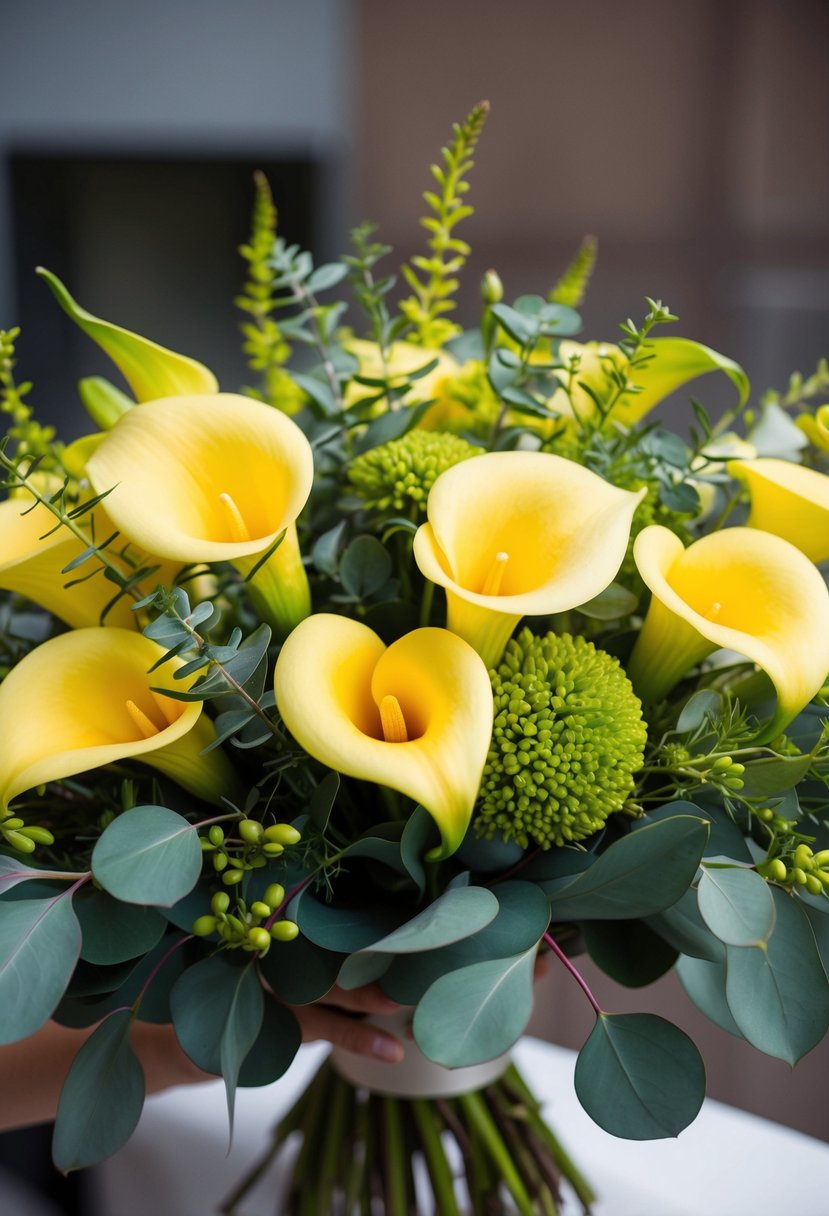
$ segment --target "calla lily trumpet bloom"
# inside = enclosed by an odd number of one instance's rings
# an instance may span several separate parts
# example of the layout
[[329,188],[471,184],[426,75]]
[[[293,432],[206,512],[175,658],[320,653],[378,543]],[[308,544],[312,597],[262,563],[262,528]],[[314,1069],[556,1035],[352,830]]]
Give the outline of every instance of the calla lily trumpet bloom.
[[219,750],[199,754],[216,736],[200,702],[181,702],[154,690],[187,687],[174,679],[174,672],[184,661],[173,659],[149,675],[148,670],[164,653],[161,647],[142,635],[117,628],[83,628],[51,638],[20,660],[0,685],[0,736],[4,741],[0,766],[0,809],[6,810],[14,797],[39,785],[125,759],[138,759],[160,770],[199,797],[214,803],[237,792],[233,771]]
[[728,471],[746,485],[750,493],[751,505],[747,526],[764,530],[790,541],[815,563],[829,559],[829,475],[788,461],[772,458],[761,458],[749,461],[730,461]]
[[176,353],[135,333],[94,316],[78,305],[59,279],[42,267],[36,272],[45,280],[62,309],[89,337],[99,345],[118,367],[139,402],[178,394],[214,393],[219,388],[216,379],[210,370],[196,360]]
[[487,670],[478,655],[464,641],[445,630],[424,627],[406,635],[387,648],[371,629],[359,622],[331,614],[316,614],[303,621],[285,642],[276,664],[275,685],[277,705],[287,727],[308,753],[339,772],[398,790],[421,803],[432,815],[441,833],[442,845],[429,855],[436,860],[451,855],[463,839],[475,804],[492,731],[492,694]]
[[676,534],[658,524],[644,529],[634,542],[634,555],[640,574],[653,594],[647,615],[626,671],[638,695],[648,703],[660,699],[685,673],[719,647],[745,655],[767,673],[778,692],[777,710],[756,741],[765,742],[779,734],[822,687],[829,667],[829,590],[814,565],[788,541],[757,529],[734,527],[702,537],[685,549]]
[[185,563],[229,561],[246,576],[284,532],[280,545],[251,579],[248,587],[259,609],[283,635],[310,612],[310,593],[298,546],[295,522],[309,495],[313,479],[313,455],[309,444],[299,427],[286,416],[264,404],[242,396],[224,393],[207,396],[182,396],[151,401],[124,415],[106,435],[88,459],[87,472],[97,492],[113,489],[107,498],[107,513],[122,533],[148,552]]
[[428,522],[420,527],[414,538],[414,556],[424,576],[447,590],[448,628],[472,644],[490,668],[496,664],[517,622],[526,615],[543,615],[570,610],[594,598],[610,584],[624,559],[633,515],[646,490],[631,492],[615,488],[595,474],[572,461],[546,453],[513,451],[482,454],[449,468],[434,482],[427,504]]
[[[17,593],[46,609],[74,628],[99,624],[102,612],[117,592],[114,584],[106,580],[101,569],[90,578],[83,577],[91,571],[88,565],[73,572],[61,573],[86,547],[65,528],[56,527],[57,521],[50,511],[27,494],[19,494],[0,503],[0,588]],[[106,624],[128,628],[135,627],[135,615],[131,610],[131,601],[123,598],[115,602],[107,614]],[[71,586],[66,585],[76,579],[84,579]]]

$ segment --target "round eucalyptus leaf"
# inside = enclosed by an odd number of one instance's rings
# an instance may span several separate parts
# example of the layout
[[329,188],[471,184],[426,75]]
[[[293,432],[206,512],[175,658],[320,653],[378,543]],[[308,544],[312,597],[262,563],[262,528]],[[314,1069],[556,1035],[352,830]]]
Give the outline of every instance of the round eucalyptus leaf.
[[202,866],[202,855],[196,828],[183,817],[164,807],[148,805],[133,808],[114,819],[99,838],[92,855],[92,870],[99,884],[117,899],[129,903],[170,907],[190,892],[198,880]]
[[142,1067],[129,1042],[128,1035],[132,1019],[130,1010],[120,1010],[104,1020],[87,1040],[74,1059],[61,1093],[53,1139],[53,1158],[55,1166],[64,1173],[93,1165],[114,1153],[127,1141],[138,1123],[145,1097],[145,1081]]
[[330,951],[316,945],[301,934],[291,942],[274,943],[259,964],[263,976],[277,997],[288,1004],[306,1004],[320,999],[334,986],[343,958],[342,954]]
[[384,937],[372,944],[372,951],[395,955],[420,952],[445,946],[470,936],[494,920],[499,910],[498,898],[489,890],[483,887],[467,886],[448,890],[431,903],[420,913]]
[[510,958],[473,964],[442,976],[431,985],[416,1009],[413,1022],[413,1032],[418,1045],[428,1058],[447,1067],[457,1067],[481,1063],[494,1058],[506,1051],[521,1035],[531,1014],[533,1001],[532,982],[536,951],[535,944],[529,950]]
[[627,987],[640,987],[650,984],[663,975],[673,966],[677,958],[677,951],[642,921],[582,921],[580,929],[588,954],[608,976]]
[[299,1025],[292,1012],[283,1005],[273,1000],[266,999],[262,1024],[258,1037],[241,1067],[238,1083],[243,1087],[257,1087],[267,1085],[277,1080],[286,1072],[301,1044],[301,1033]]
[[766,942],[772,933],[776,918],[774,901],[769,886],[755,870],[740,867],[724,868],[704,865],[697,893],[699,911],[708,928],[724,943],[731,946],[746,947]]
[[76,899],[75,909],[83,934],[81,958],[88,962],[108,966],[144,955],[155,946],[165,931],[168,923],[163,916],[152,908],[122,903],[103,891],[93,890]]
[[35,1032],[49,1019],[69,984],[81,947],[81,931],[68,891],[47,899],[20,901],[4,905],[0,917],[0,1044],[16,1042]]
[[726,969],[725,956],[721,962],[712,962],[697,957],[681,956],[676,965],[677,975],[686,993],[695,1006],[716,1025],[739,1038],[743,1037],[730,1011],[726,997]]
[[575,1072],[575,1089],[580,1102],[592,1119],[607,1132],[621,1138],[639,1140],[673,1137],[690,1124],[699,1112],[705,1094],[705,1070],[699,1052],[687,1035],[665,1019],[649,1014],[624,1014],[610,1015],[602,1013],[578,1057]]

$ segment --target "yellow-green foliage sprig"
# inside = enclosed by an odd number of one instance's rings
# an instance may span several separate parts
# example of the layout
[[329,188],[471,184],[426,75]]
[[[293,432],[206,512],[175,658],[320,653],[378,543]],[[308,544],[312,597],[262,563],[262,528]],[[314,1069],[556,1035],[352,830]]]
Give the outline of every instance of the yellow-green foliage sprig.
[[597,242],[594,236],[589,235],[584,238],[581,246],[561,277],[548,294],[547,298],[549,302],[577,308],[582,304],[594,269],[597,255]]
[[40,457],[43,467],[54,467],[56,452],[54,445],[55,431],[53,427],[44,427],[34,419],[31,405],[25,399],[32,390],[32,382],[16,384],[14,376],[16,342],[21,331],[17,327],[7,331],[0,329],[0,409],[11,417],[6,431],[14,442],[17,457],[28,456],[33,458]]
[[640,703],[617,659],[578,636],[548,634],[538,638],[526,627],[508,643],[499,667],[490,673],[494,699],[494,728],[473,823],[476,834],[489,840],[497,832],[527,848],[531,841],[545,849],[581,840],[601,829],[610,813],[623,809],[634,790],[634,775],[642,765],[647,734]]
[[407,511],[418,518],[425,516],[427,498],[436,478],[453,465],[482,453],[483,449],[451,433],[414,430],[402,437],[364,452],[350,463],[347,474],[350,485],[372,510],[381,512],[392,511]]
[[431,170],[440,192],[426,191],[424,198],[434,214],[424,217],[420,224],[431,234],[428,244],[432,256],[414,256],[409,265],[402,266],[402,273],[414,294],[400,302],[400,310],[414,328],[416,340],[424,347],[439,348],[462,330],[444,316],[457,306],[450,298],[460,286],[457,277],[471,251],[469,245],[452,234],[459,222],[473,213],[473,208],[460,200],[470,187],[464,177],[474,165],[471,157],[489,110],[489,102],[482,102],[472,110],[462,124],[453,124],[454,139],[451,145],[441,150],[443,165],[432,165]]
[[0,822],[0,839],[10,848],[19,853],[30,855],[34,853],[38,845],[51,845],[55,843],[55,838],[51,831],[40,826],[34,825],[28,826],[20,815],[15,813],[6,815]]

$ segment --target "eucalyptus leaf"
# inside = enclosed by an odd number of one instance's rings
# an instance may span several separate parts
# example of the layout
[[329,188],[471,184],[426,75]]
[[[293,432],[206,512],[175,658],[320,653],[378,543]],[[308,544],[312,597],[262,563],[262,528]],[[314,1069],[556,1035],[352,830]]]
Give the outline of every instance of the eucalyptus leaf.
[[439,842],[439,831],[430,813],[422,806],[418,804],[408,818],[400,842],[400,855],[402,864],[420,892],[424,891],[426,879],[424,864],[425,854]]
[[710,930],[702,919],[699,911],[696,889],[690,888],[674,905],[647,919],[647,924],[679,952],[702,960],[725,964],[725,946]]
[[498,899],[490,890],[476,885],[447,890],[420,913],[371,946],[372,951],[396,955],[421,952],[452,944],[477,932],[495,919],[499,909]]
[[12,888],[22,882],[34,879],[48,879],[48,872],[31,868],[9,856],[0,855],[0,894]]
[[167,927],[167,919],[154,909],[120,902],[104,891],[93,890],[76,898],[75,911],[81,926],[83,937],[80,958],[92,963],[110,965],[144,955],[157,944]]
[[345,549],[339,564],[339,575],[345,589],[357,599],[361,600],[379,590],[387,582],[392,570],[392,560],[387,550],[375,537],[365,535],[356,537]]
[[311,551],[311,559],[313,563],[320,572],[332,578],[336,577],[339,564],[339,554],[348,523],[344,518],[334,527],[320,535],[315,542]]
[[0,919],[0,1044],[16,1042],[34,1033],[49,1019],[66,989],[79,956],[82,938],[80,925],[72,907],[71,896],[68,890],[50,898],[18,901],[4,905]]
[[698,957],[680,956],[676,966],[677,975],[686,993],[695,1006],[711,1021],[722,1029],[739,1038],[743,1037],[730,1011],[726,996],[726,973],[725,954],[720,962],[707,961]]
[[302,934],[315,944],[327,950],[350,953],[370,947],[400,925],[405,920],[405,912],[384,903],[364,906],[326,904],[305,890],[292,904],[290,911],[300,928]]
[[316,945],[307,938],[301,935],[292,941],[275,944],[259,962],[260,969],[269,986],[280,1000],[292,1005],[307,1004],[320,999],[334,986],[343,958],[342,954],[324,949]]
[[721,693],[711,689],[702,689],[694,693],[685,704],[679,715],[676,727],[676,733],[682,735],[689,734],[699,729],[707,721],[712,722],[718,720],[723,708],[723,698]]
[[264,1018],[264,994],[254,965],[251,963],[238,971],[232,998],[228,1003],[227,1012],[220,1040],[220,1066],[225,1085],[230,1129],[232,1134],[236,1090],[242,1065],[258,1038]]
[[[301,1031],[295,1016],[286,1006],[276,1001],[265,999],[264,1014],[260,1031],[252,1048],[242,1064],[238,1082],[241,1087],[258,1087],[270,1084],[283,1076],[292,1062],[301,1044]],[[271,949],[281,949],[283,942]]]
[[813,762],[811,755],[786,757],[773,757],[752,761],[746,764],[743,779],[742,795],[749,798],[766,798],[783,794],[798,784],[806,775]]
[[643,827],[616,842],[594,860],[591,866],[567,885],[551,894],[552,913],[554,920],[636,919],[654,914],[676,902],[693,882],[709,833],[705,823],[695,816],[679,815]]
[[792,1065],[820,1041],[829,1026],[829,984],[807,914],[796,898],[778,887],[771,887],[777,918],[773,933],[763,947],[728,947],[726,992],[729,1008],[742,1035],[757,1048]]
[[774,927],[776,918],[774,901],[769,886],[755,870],[740,867],[724,868],[703,866],[698,891],[698,903],[701,916],[710,930],[725,944],[738,947],[752,946],[768,941]]
[[580,928],[585,947],[592,960],[613,980],[628,987],[640,987],[650,984],[670,970],[677,958],[677,951],[642,920],[583,921]]
[[114,1153],[127,1141],[137,1125],[144,1104],[145,1082],[142,1067],[129,1042],[128,1036],[132,1020],[130,1010],[119,1010],[102,1022],[85,1042],[74,1059],[61,1092],[54,1132],[52,1151],[54,1165],[63,1173],[93,1165]]
[[117,899],[130,903],[170,907],[192,890],[199,878],[202,867],[202,855],[196,828],[180,815],[164,807],[145,805],[132,808],[114,819],[101,835],[93,851],[91,864],[94,876],[101,886]]
[[346,990],[351,990],[363,987],[377,981],[386,973],[392,962],[392,958],[389,954],[379,953],[368,950],[351,954],[344,960],[337,977],[337,985]]
[[606,621],[616,620],[629,615],[636,610],[639,600],[635,594],[618,583],[611,583],[598,595],[586,603],[579,606],[578,611],[589,618]]
[[666,1020],[651,1014],[602,1014],[578,1056],[575,1072],[575,1089],[580,1102],[592,1119],[607,1132],[621,1138],[635,1140],[656,1139],[676,1136],[695,1119],[701,1107],[705,1091],[705,1072],[702,1060],[694,1044],[683,1032]]
[[392,410],[388,410],[371,421],[355,443],[355,454],[360,454],[382,444],[401,437],[418,424],[431,405],[432,401],[423,401],[413,405],[408,405]]
[[319,834],[325,834],[328,824],[328,820],[339,790],[340,782],[339,774],[333,771],[328,773],[314,790],[308,806],[309,820]]
[[531,1014],[533,999],[532,984],[536,950],[534,945],[527,950],[509,958],[472,964],[444,975],[431,985],[417,1007],[413,1021],[413,1032],[417,1044],[428,1058],[447,1067],[459,1067],[485,1062],[505,1052],[521,1035]]

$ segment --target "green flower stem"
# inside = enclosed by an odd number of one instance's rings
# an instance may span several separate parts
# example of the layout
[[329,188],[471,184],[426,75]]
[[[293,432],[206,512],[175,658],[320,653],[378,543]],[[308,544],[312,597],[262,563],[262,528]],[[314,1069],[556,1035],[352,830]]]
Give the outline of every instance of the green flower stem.
[[369,1124],[368,1119],[368,1100],[355,1099],[353,1120],[354,1132],[351,1155],[346,1169],[344,1209],[346,1216],[350,1216],[367,1192],[366,1179],[367,1141]]
[[386,1200],[385,1216],[408,1216],[408,1200],[406,1179],[407,1167],[400,1103],[396,1098],[385,1096],[382,1100],[382,1113],[384,1125],[385,1183]]
[[532,1154],[520,1135],[509,1110],[504,1108],[498,1100],[496,1087],[491,1087],[481,1092],[481,1096],[495,1125],[498,1129],[523,1182],[527,1189],[534,1211],[544,1191],[553,1199],[537,1160]]
[[420,608],[419,623],[421,627],[428,627],[430,620],[435,587],[436,585],[426,578],[424,585]]
[[455,1199],[452,1172],[446,1157],[434,1111],[433,1105],[423,1099],[414,1099],[410,1105],[426,1161],[436,1201],[437,1216],[460,1216],[460,1210]]
[[502,1081],[524,1104],[527,1118],[538,1138],[544,1142],[562,1173],[573,1188],[586,1211],[596,1199],[595,1193],[574,1162],[542,1117],[539,1103],[527,1086],[514,1064],[509,1064]]
[[534,1200],[541,1205],[545,1216],[558,1216],[561,1201],[560,1184],[560,1173],[554,1159],[533,1133],[522,1102],[517,1103],[502,1084],[495,1084],[485,1091],[488,1103],[497,1121],[504,1120],[505,1139],[509,1139],[517,1158],[525,1162],[527,1177],[535,1180]]
[[514,1164],[509,1151],[504,1142],[480,1093],[459,1094],[458,1102],[465,1115],[470,1128],[480,1136],[500,1174],[502,1180],[512,1196],[522,1216],[535,1216],[532,1201]]
[[348,1134],[348,1100],[354,1089],[345,1080],[335,1073],[331,1089],[328,1096],[324,1136],[318,1168],[318,1184],[316,1188],[317,1204],[313,1211],[320,1213],[334,1211],[334,1194],[338,1179],[338,1161],[343,1144]]
[[[329,1108],[329,1095],[334,1078],[332,1069],[323,1067],[317,1075],[320,1083],[313,1094],[302,1123],[303,1143],[296,1162],[286,1215],[297,1212],[304,1216],[319,1216],[314,1189],[307,1185],[307,1179],[313,1177],[316,1172],[319,1147]],[[309,1198],[313,1204],[312,1208],[307,1205]],[[299,1198],[299,1207],[295,1202]]]

